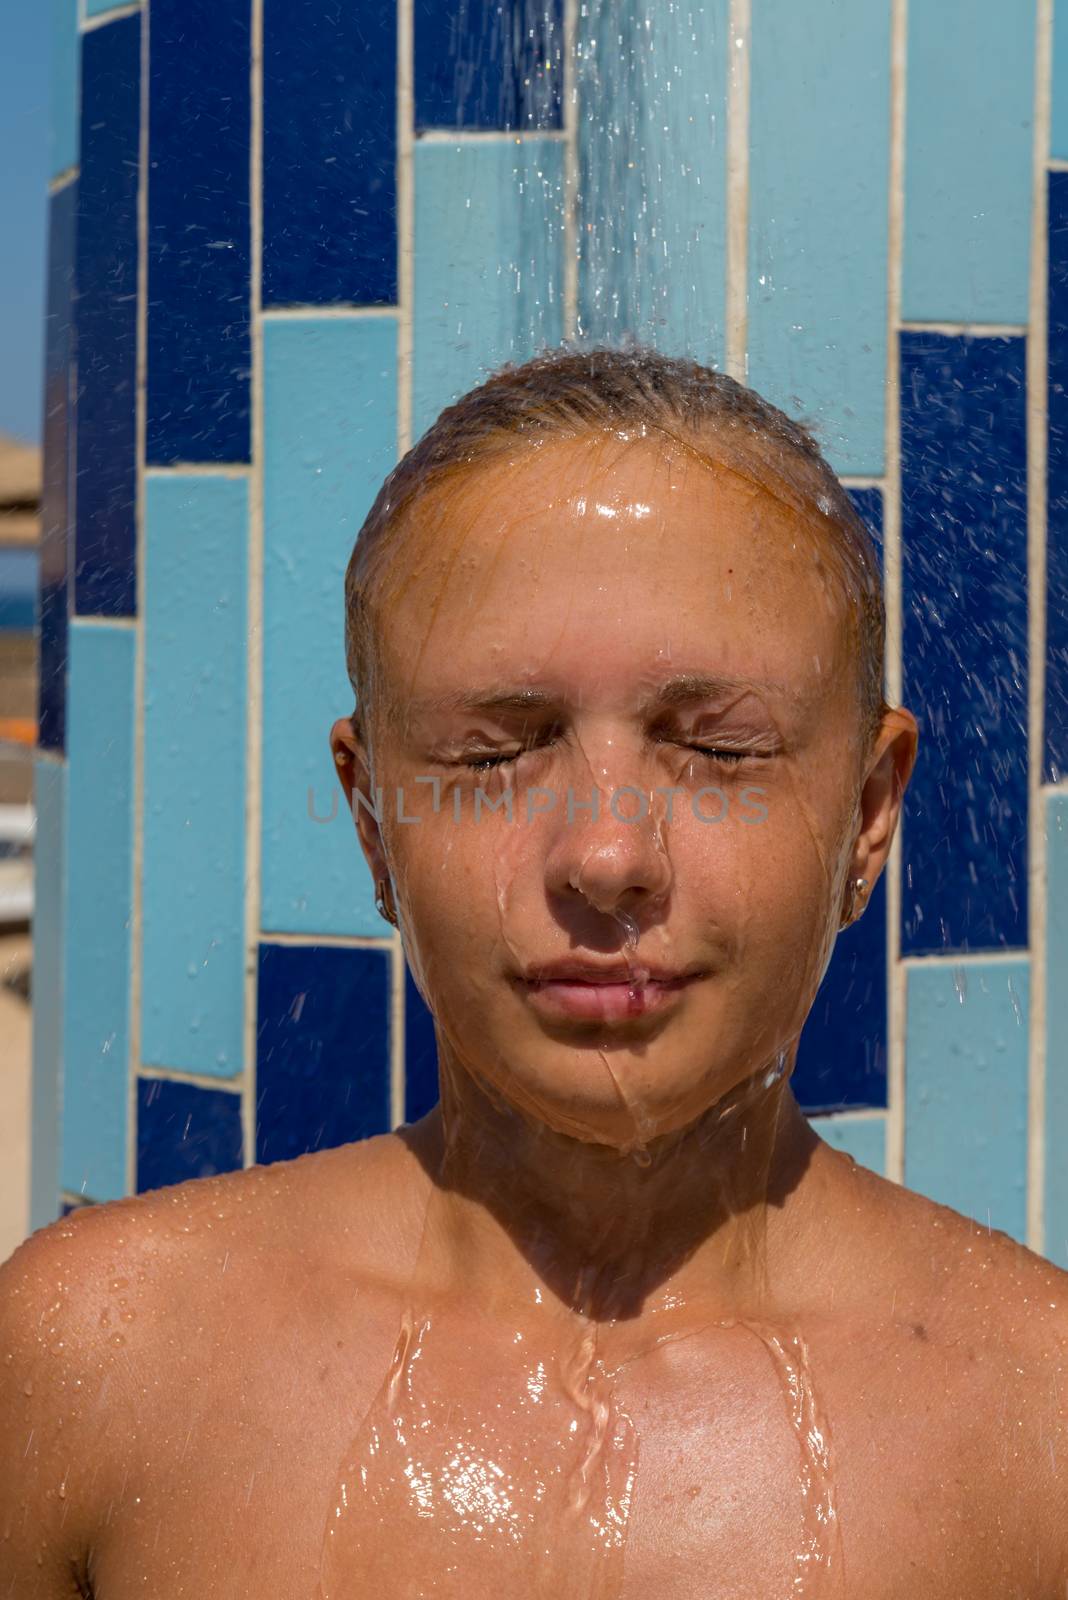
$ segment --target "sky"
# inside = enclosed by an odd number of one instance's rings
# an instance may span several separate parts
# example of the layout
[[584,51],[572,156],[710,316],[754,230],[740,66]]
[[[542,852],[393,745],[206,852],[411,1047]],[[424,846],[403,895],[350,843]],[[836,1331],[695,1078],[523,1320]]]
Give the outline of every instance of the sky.
[[23,0],[3,7],[3,47],[0,51],[0,430],[37,444],[41,438],[44,290],[49,152],[50,27],[53,8],[42,0]]

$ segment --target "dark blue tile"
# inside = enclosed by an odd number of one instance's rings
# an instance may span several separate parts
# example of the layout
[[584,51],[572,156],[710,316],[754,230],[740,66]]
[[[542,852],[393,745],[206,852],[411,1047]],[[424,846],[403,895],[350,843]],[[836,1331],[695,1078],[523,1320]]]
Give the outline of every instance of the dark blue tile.
[[389,953],[369,949],[261,944],[258,980],[257,1094],[256,1152],[258,1162],[286,1159],[390,1130]]
[[374,5],[292,5],[289,0],[264,0],[263,304],[391,304],[396,302],[396,0],[380,0]]
[[562,0],[465,0],[416,0],[414,19],[414,83],[416,131],[434,128],[517,129],[556,129],[562,127]]
[[405,961],[405,1119],[408,1124],[416,1122],[438,1103],[439,1095],[437,1048],[432,1015],[421,996]]
[[134,14],[86,33],[82,42],[81,155],[76,244],[77,438],[76,532],[73,609],[83,615],[132,616],[136,607],[136,462],[137,212],[140,98],[140,17]]
[[839,934],[829,967],[802,1033],[793,1081],[795,1096],[807,1113],[887,1106],[886,1053],[887,1028],[886,917],[885,876],[876,885],[867,908],[857,922]]
[[68,588],[74,429],[72,389],[74,258],[77,183],[70,183],[53,195],[49,208],[48,268],[45,343],[42,500],[38,618],[38,742],[41,747],[60,751],[64,749],[69,596]]
[[907,954],[1025,947],[1027,942],[1028,700],[1027,527],[1025,343],[1023,338],[951,336],[912,332],[901,335],[901,399],[904,699],[921,726],[918,762],[904,805],[902,951]]
[[1068,779],[1068,172],[1049,173],[1048,332],[1048,406],[1046,660],[1044,724],[1044,778],[1052,784]]
[[868,488],[851,488],[847,491],[855,509],[870,534],[882,569],[883,559],[883,491],[875,486]]
[[137,1156],[137,1191],[141,1192],[238,1169],[243,1165],[243,1150],[240,1097],[238,1093],[206,1089],[184,1082],[138,1079]]
[[147,462],[247,462],[250,449],[250,0],[221,5],[216,0],[153,0],[150,29],[147,386]]

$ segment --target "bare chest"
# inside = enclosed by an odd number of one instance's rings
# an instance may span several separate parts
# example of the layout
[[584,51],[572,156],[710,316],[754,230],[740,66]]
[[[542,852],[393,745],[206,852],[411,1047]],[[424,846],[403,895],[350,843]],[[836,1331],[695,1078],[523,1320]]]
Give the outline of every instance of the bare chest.
[[92,1575],[95,1600],[122,1600],[149,1592],[164,1600],[209,1594],[221,1600],[259,1600],[266,1591],[305,1600],[473,1600],[512,1592],[530,1600],[774,1600],[787,1595],[819,1600],[944,1600],[971,1593],[1038,1598],[1033,1574],[1013,1571],[1021,1540],[1003,1498],[997,1519],[984,1514],[988,1467],[973,1452],[974,1432],[946,1400],[944,1364],[908,1350],[873,1358],[772,1329],[714,1329],[639,1352],[585,1341],[541,1344],[522,1328],[486,1328],[447,1316],[371,1317],[343,1333],[336,1325],[310,1341],[306,1325],[257,1348],[218,1350],[211,1369],[162,1393],[134,1430],[120,1496],[93,1552]]

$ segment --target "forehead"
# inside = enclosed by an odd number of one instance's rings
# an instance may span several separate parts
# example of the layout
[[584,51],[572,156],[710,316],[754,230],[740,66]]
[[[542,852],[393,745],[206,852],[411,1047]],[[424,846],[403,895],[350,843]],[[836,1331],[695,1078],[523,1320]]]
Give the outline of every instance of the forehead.
[[481,461],[419,500],[384,579],[376,610],[386,680],[408,699],[460,690],[489,670],[525,683],[550,679],[565,693],[606,695],[615,687],[621,701],[673,663],[739,678],[792,684],[798,692],[823,690],[841,673],[844,639],[842,598],[828,562],[826,538],[789,483],[780,481],[756,451],[724,460],[715,451],[615,437],[543,442]]

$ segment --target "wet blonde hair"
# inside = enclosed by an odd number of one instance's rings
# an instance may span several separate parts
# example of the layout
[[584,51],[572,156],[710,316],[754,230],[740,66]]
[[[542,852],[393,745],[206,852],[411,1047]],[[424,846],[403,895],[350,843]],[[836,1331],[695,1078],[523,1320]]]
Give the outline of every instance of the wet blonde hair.
[[857,654],[861,711],[866,735],[872,737],[884,712],[883,688],[885,613],[880,570],[872,539],[809,428],[724,373],[638,345],[625,348],[548,349],[523,364],[507,364],[447,408],[387,477],[357,537],[345,576],[346,660],[358,711],[374,701],[377,622],[374,603],[378,581],[394,553],[398,533],[418,499],[451,478],[515,446],[517,440],[539,441],[553,435],[573,438],[635,428],[670,439],[692,451],[709,434],[734,463],[747,451],[748,472],[760,482],[760,458],[754,459],[753,443],[758,441],[777,478],[786,484],[794,505],[818,529],[840,579]]

